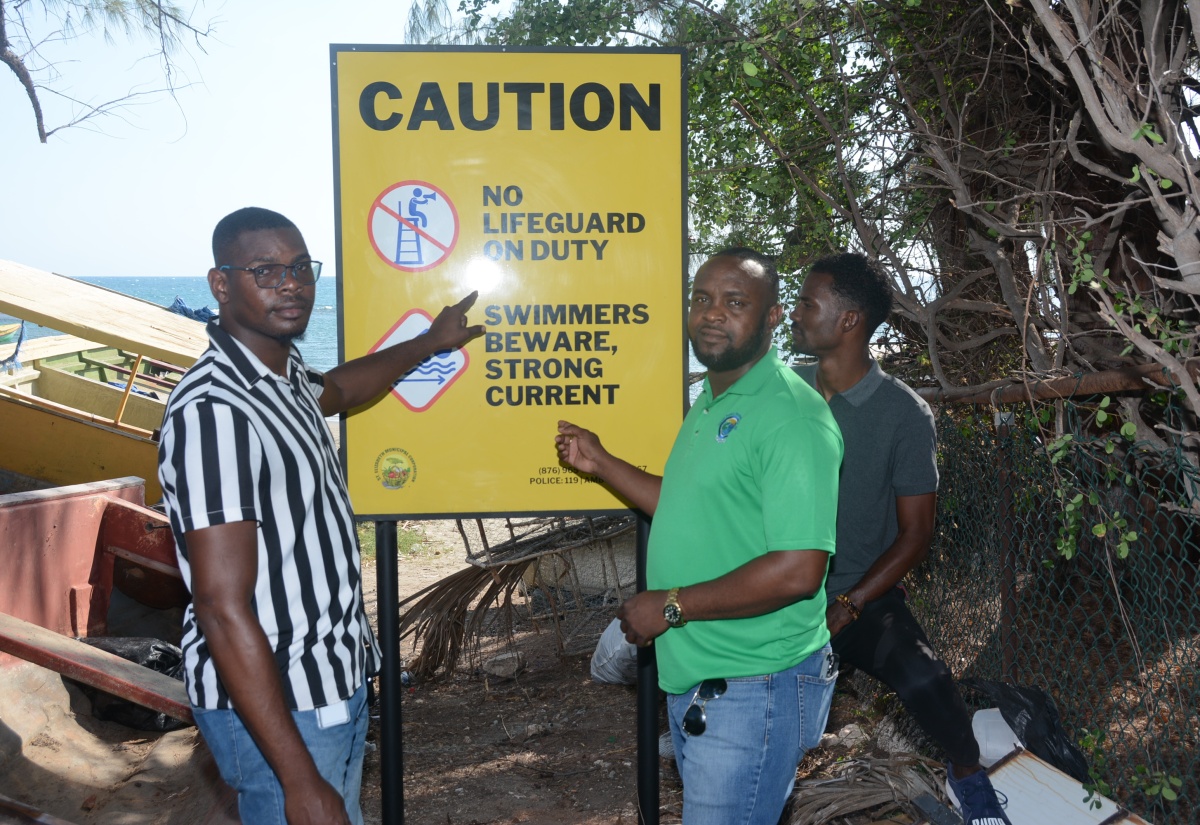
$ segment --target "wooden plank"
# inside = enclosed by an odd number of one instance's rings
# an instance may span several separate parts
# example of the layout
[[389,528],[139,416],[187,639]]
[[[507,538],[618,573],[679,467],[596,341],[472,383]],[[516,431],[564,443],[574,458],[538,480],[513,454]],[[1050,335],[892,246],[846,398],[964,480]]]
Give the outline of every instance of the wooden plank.
[[193,720],[191,708],[183,683],[145,667],[7,614],[0,613],[0,650],[62,674],[67,677],[191,724]]
[[207,347],[208,341],[204,324],[177,315],[155,304],[103,288],[8,261],[0,260],[0,311],[58,331],[186,367],[194,363]]
[[44,825],[73,825],[73,823],[42,811],[24,803],[0,794],[0,825]]
[[[153,435],[152,430],[121,423],[94,413],[37,396],[21,392],[5,386],[0,386],[0,397],[18,403],[26,404],[55,414],[78,419],[82,421],[116,430],[146,439],[151,439]],[[110,390],[106,385],[96,385]]]
[[26,365],[44,358],[51,358],[78,352],[102,348],[102,344],[92,341],[85,340],[73,335],[55,335],[36,338],[28,338],[23,342],[19,355],[19,360]]
[[[39,372],[39,377],[36,387],[36,397],[79,411],[79,417],[102,424],[115,419],[123,389],[66,371],[44,366]],[[155,398],[132,393],[121,421],[122,425],[142,429],[144,438],[162,426],[167,391],[155,389],[159,397]],[[89,414],[99,416],[99,420],[90,418]],[[25,388],[20,388],[19,392],[25,393]]]
[[1054,823],[1058,825],[1099,825],[1103,823],[1127,823],[1131,825],[1150,825],[1145,819],[1122,808],[1106,797],[1095,795],[1090,802],[1083,802],[1088,795],[1079,781],[1039,759],[1030,752],[1021,749],[987,770],[994,787],[1008,797],[1006,812],[1012,823]]

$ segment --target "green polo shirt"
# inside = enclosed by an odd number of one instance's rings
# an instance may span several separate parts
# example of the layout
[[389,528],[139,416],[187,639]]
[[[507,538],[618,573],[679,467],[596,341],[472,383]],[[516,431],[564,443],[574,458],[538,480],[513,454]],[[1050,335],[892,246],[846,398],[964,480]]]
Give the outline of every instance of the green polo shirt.
[[[834,554],[839,472],[843,449],[840,432],[824,399],[781,362],[774,348],[718,398],[713,398],[708,381],[686,417],[667,462],[649,543],[647,576],[650,589],[680,587],[715,579],[771,551],[818,550]],[[689,622],[685,627],[670,629],[656,640],[660,687],[669,693],[683,693],[705,678],[765,675],[793,667],[828,641],[823,587],[813,597],[764,615],[739,619]]]

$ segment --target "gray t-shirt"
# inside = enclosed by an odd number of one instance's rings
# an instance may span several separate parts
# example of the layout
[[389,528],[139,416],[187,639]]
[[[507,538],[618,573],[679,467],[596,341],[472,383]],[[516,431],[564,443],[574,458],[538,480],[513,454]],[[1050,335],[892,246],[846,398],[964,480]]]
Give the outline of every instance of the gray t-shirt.
[[[936,437],[934,418],[928,404],[903,382],[887,374],[873,360],[871,368],[856,385],[828,401],[844,440],[844,456],[840,476],[836,547],[826,585],[827,598],[831,601],[854,586],[897,537],[896,497],[928,494],[937,490]],[[816,364],[793,367],[798,375],[816,388]]]

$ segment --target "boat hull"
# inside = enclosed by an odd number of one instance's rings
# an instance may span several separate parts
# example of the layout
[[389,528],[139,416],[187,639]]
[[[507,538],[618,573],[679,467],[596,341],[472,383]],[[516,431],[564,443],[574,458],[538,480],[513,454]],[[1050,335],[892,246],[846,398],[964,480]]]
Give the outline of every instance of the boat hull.
[[12,396],[0,396],[0,455],[4,455],[4,467],[9,471],[53,485],[75,484],[135,475],[146,482],[146,502],[153,504],[161,500],[161,490],[157,478],[157,445],[151,438],[83,420],[66,413],[40,407],[30,401]]

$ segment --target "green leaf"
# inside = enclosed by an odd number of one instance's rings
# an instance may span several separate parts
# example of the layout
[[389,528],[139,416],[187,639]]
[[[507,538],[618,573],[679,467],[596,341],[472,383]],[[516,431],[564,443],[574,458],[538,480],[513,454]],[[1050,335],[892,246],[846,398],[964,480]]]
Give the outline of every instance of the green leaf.
[[1133,440],[1136,435],[1137,430],[1136,425],[1132,422],[1125,422],[1120,429],[1120,434],[1129,440]]
[[1093,535],[1100,538],[1104,537],[1107,531],[1107,525],[1103,523],[1099,523],[1090,528]]
[[1161,793],[1162,797],[1167,800],[1172,802],[1177,800],[1178,794],[1172,789],[1168,787],[1163,787]]
[[1096,422],[1101,425],[1105,423],[1108,419],[1110,417],[1109,414],[1102,410],[1098,410],[1096,414]]
[[1140,167],[1136,165],[1132,167],[1132,176],[1129,180],[1130,183],[1137,183],[1140,181],[1141,177]]
[[758,67],[748,60],[744,60],[742,65],[743,71],[748,77],[756,77],[758,74]]
[[1159,182],[1160,189],[1166,190],[1170,189],[1173,185],[1172,181],[1163,177]]

